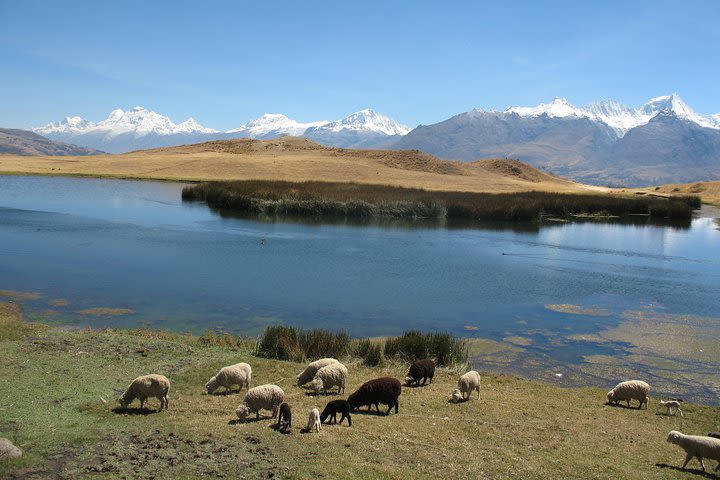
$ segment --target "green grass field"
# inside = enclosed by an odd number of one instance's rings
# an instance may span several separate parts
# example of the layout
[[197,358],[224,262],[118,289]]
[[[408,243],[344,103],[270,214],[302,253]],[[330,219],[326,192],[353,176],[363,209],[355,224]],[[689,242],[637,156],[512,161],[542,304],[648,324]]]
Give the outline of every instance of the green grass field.
[[[403,388],[399,415],[380,416],[363,412],[353,413],[353,427],[328,425],[318,434],[299,433],[312,406],[322,407],[337,396],[311,396],[293,384],[295,375],[304,368],[302,364],[254,357],[245,346],[202,337],[150,331],[79,330],[22,323],[18,307],[0,303],[0,434],[16,443],[26,454],[20,460],[0,461],[0,478],[19,479],[70,478],[197,478],[201,476],[235,478],[607,478],[700,478],[699,463],[692,461],[688,472],[678,470],[685,454],[665,441],[668,432],[675,429],[695,435],[718,429],[719,409],[686,403],[685,418],[666,416],[654,397],[646,411],[605,405],[605,390],[593,388],[563,388],[479,370],[483,379],[481,398],[456,405],[447,402],[459,372],[440,368],[431,387]],[[206,395],[203,385],[220,367],[244,360],[253,366],[253,386],[272,382],[282,387],[293,410],[293,428],[288,435],[274,430],[267,411],[260,421],[238,422],[234,411],[245,394]],[[149,411],[116,411],[116,399],[134,377],[148,373],[161,373],[171,378],[170,409],[156,414],[157,400],[149,399]],[[386,374],[403,379],[408,364],[390,363],[383,367],[367,368],[358,361],[347,361],[350,374],[346,395],[368,379]]]

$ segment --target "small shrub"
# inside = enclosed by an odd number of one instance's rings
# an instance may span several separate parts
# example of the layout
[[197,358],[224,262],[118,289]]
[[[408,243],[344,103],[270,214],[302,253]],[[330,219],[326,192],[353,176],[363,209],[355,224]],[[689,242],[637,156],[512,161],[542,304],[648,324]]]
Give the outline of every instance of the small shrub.
[[261,357],[283,360],[288,360],[300,362],[304,360],[304,353],[299,345],[297,331],[294,327],[282,326],[270,326],[266,328],[258,343],[257,351],[257,355]]
[[467,361],[468,353],[466,342],[447,333],[422,333],[418,331],[411,330],[398,337],[393,337],[386,339],[384,353],[387,358],[395,358],[410,361],[427,358],[436,358],[438,366],[446,366]]
[[372,367],[381,366],[384,364],[383,345],[380,343],[371,343],[368,348],[364,353],[363,360],[364,365]]

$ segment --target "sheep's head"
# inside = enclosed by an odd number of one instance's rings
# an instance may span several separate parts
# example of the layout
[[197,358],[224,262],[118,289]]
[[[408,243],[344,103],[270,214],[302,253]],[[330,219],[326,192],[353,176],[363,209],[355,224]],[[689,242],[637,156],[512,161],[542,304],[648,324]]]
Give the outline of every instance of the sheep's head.
[[214,375],[207,383],[205,386],[206,390],[207,388],[207,393],[210,394],[214,392],[218,387],[217,379]]
[[243,404],[242,404],[236,408],[236,413],[239,419],[245,419],[250,414],[250,410],[248,406]]
[[405,379],[405,384],[409,386],[416,381],[414,377],[410,376],[407,376]]
[[676,431],[672,431],[668,433],[667,441],[674,444],[678,444],[680,437],[681,439],[682,433]]
[[607,400],[609,404],[614,402],[614,390],[612,390],[607,393]]
[[357,395],[358,394],[354,393],[349,396],[347,400],[350,406],[351,411],[355,410],[361,406],[358,400]]
[[134,400],[134,395],[129,391],[131,390],[126,390],[122,395],[118,400],[118,401],[123,409],[127,408],[132,401]]
[[455,389],[452,393],[452,399],[453,403],[457,403],[462,399],[462,395],[459,389]]

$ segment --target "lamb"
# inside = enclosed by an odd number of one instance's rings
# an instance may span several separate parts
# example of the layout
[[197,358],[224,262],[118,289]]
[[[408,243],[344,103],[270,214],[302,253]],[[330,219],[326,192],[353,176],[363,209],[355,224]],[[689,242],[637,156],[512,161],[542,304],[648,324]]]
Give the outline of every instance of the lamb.
[[391,377],[383,377],[370,380],[361,385],[355,392],[348,397],[348,401],[352,411],[367,404],[369,412],[373,403],[379,413],[379,403],[388,405],[388,409],[385,414],[388,416],[394,405],[396,414],[398,413],[399,407],[398,399],[401,393],[401,384],[399,380]]
[[[705,471],[703,458],[718,460],[720,462],[720,439],[711,437],[691,435],[686,435],[677,431],[671,431],[667,437],[667,441],[681,447],[686,453],[685,460],[681,468],[684,469],[688,463],[693,457],[697,457],[700,463],[702,470]],[[720,469],[720,463],[714,470]]]
[[665,406],[667,410],[666,414],[674,416],[678,411],[682,417],[684,417],[683,411],[682,411],[680,402],[675,400],[669,400],[665,401],[660,399],[660,405]]
[[322,429],[320,417],[320,413],[318,408],[312,408],[310,412],[307,425],[306,430],[311,433],[314,427],[317,433]]
[[315,375],[309,387],[318,394],[322,390],[324,394],[330,389],[336,386],[338,387],[338,394],[344,393],[346,380],[348,372],[346,366],[339,362],[335,363],[332,363],[319,369]]
[[426,385],[426,380],[429,379],[429,383],[432,384],[432,380],[435,372],[435,362],[431,359],[426,359],[424,360],[417,360],[411,365],[405,380],[407,385],[409,386],[414,384],[419,386],[422,378],[422,385]]
[[284,402],[280,405],[279,410],[277,428],[283,432],[292,427],[291,419],[292,417],[290,405]]
[[319,369],[330,364],[335,363],[339,363],[337,359],[331,358],[324,358],[315,361],[309,364],[305,369],[305,370],[296,376],[298,388],[312,380]]
[[626,401],[629,408],[630,406],[630,400],[637,400],[640,402],[638,409],[642,408],[643,403],[647,409],[649,399],[648,394],[650,390],[650,386],[646,382],[638,380],[631,380],[629,381],[621,382],[608,392],[607,396],[608,404],[616,404],[620,401]]
[[271,410],[272,414],[271,419],[277,416],[279,407],[284,399],[284,391],[278,386],[271,384],[265,384],[249,389],[242,403],[237,407],[236,412],[239,419],[244,419],[252,413],[256,412],[256,419],[259,419],[260,409]]
[[159,411],[169,407],[168,393],[170,388],[170,382],[168,378],[162,375],[156,374],[150,374],[135,378],[131,384],[121,397],[120,402],[122,408],[127,408],[132,401],[137,397],[140,401],[140,408],[143,409],[146,399],[150,397],[156,397],[160,402],[160,407]]
[[352,425],[350,410],[350,403],[346,400],[333,400],[328,403],[320,415],[320,420],[322,424],[329,418],[332,424],[338,423],[336,417],[337,413],[342,413],[341,418],[339,423],[341,424],[346,417],[350,428]]
[[477,399],[480,400],[480,386],[481,382],[480,375],[476,370],[472,370],[460,376],[457,384],[458,388],[453,392],[453,401],[456,403],[462,400],[469,400],[471,393],[475,390],[477,390]]
[[233,365],[224,367],[219,370],[217,374],[210,379],[205,386],[208,394],[212,394],[217,388],[221,386],[225,387],[226,392],[230,391],[234,385],[239,385],[239,393],[243,387],[250,388],[252,374],[252,370],[250,365],[246,363],[238,363]]

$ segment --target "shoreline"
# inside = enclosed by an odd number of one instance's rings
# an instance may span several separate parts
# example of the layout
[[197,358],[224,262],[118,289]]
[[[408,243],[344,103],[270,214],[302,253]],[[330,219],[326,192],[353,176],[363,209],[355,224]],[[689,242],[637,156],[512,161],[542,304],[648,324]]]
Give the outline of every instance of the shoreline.
[[[716,408],[685,402],[685,418],[666,416],[652,391],[649,409],[606,406],[606,388],[565,388],[481,370],[481,398],[458,404],[447,402],[461,372],[439,367],[432,385],[416,388],[402,387],[399,413],[386,416],[353,411],[353,427],[325,425],[319,434],[300,434],[309,409],[346,396],[367,379],[385,375],[403,379],[408,364],[404,362],[373,368],[343,358],[351,374],[345,395],[311,396],[293,383],[303,364],[254,357],[245,346],[221,337],[183,335],[151,330],[73,330],[22,323],[8,324],[7,312],[0,311],[0,358],[8,375],[0,378],[1,417],[17,445],[26,453],[22,460],[0,463],[0,473],[11,478],[44,478],[51,472],[71,478],[92,478],[99,473],[111,476],[168,476],[187,478],[225,474],[240,462],[247,477],[316,478],[320,475],[353,479],[372,477],[397,478],[416,468],[419,454],[425,461],[418,477],[427,478],[481,471],[492,479],[512,475],[522,478],[575,477],[578,473],[604,479],[639,477],[677,478],[678,472],[657,465],[680,465],[683,452],[664,441],[670,429],[699,434],[716,428]],[[260,421],[239,422],[233,412],[246,393],[206,395],[203,385],[221,366],[245,360],[253,367],[253,386],[268,383],[279,384],[293,409],[293,428],[288,436],[275,431],[268,412],[263,412]],[[136,375],[161,372],[171,379],[170,408],[156,414],[157,401],[150,398],[147,410],[139,410],[136,403],[127,411],[117,409],[115,399]],[[42,395],[28,401],[40,382],[46,386]],[[627,440],[621,450],[607,439]]]

